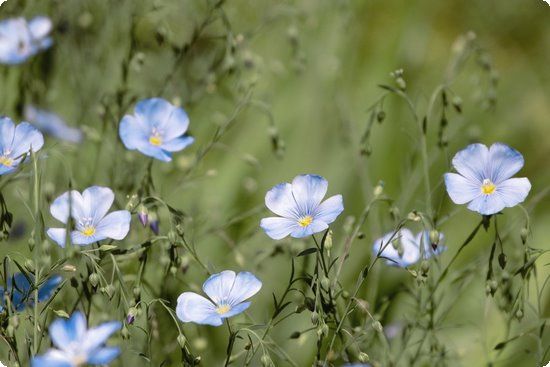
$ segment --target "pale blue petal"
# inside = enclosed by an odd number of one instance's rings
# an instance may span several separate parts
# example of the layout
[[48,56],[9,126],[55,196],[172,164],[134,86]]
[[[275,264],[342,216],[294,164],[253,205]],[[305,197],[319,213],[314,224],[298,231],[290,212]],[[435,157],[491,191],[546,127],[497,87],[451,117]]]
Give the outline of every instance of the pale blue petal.
[[62,120],[60,116],[45,110],[39,109],[30,105],[26,105],[24,113],[25,119],[31,123],[43,132],[61,140],[62,140],[74,143],[80,143],[83,139],[83,132],[79,129],[70,127]]
[[288,183],[282,183],[275,186],[265,194],[265,205],[274,213],[283,217],[297,220],[301,215],[293,195],[292,189],[292,185]]
[[64,228],[48,228],[47,233],[48,237],[58,244],[59,246],[63,248],[65,247],[66,235],[66,229]]
[[149,145],[149,138],[152,130],[151,126],[141,119],[137,117],[130,115],[125,115],[119,125],[119,135],[122,141],[126,148],[132,150],[137,149],[142,146]]
[[114,201],[114,193],[109,187],[92,186],[83,191],[82,196],[84,202],[84,206],[87,210],[87,217],[92,219],[93,224],[96,225],[103,219],[112,205]]
[[220,326],[224,322],[215,309],[215,305],[210,301],[204,297],[192,292],[184,292],[178,297],[176,309],[176,313],[179,319],[183,322],[193,322],[199,324],[205,324],[215,326]]
[[464,204],[469,202],[473,200],[477,197],[481,195],[481,184],[476,180],[470,180],[465,177],[458,174],[452,173],[446,173],[444,176],[445,183],[447,191],[452,201],[456,204]]
[[506,207],[513,207],[523,202],[529,193],[531,188],[530,181],[526,178],[512,178],[502,182],[498,185],[496,190],[496,194],[500,195]]
[[99,233],[96,229],[96,233],[90,236],[85,235],[81,232],[76,230],[71,232],[71,242],[76,245],[83,246],[89,245],[93,243],[101,241],[108,238],[101,233]]
[[163,120],[158,127],[162,134],[162,137],[168,141],[176,138],[181,136],[187,131],[189,124],[189,119],[186,113],[183,109],[178,107],[172,106],[172,110],[167,119]]
[[30,124],[26,122],[22,122],[16,126],[15,130],[15,134],[13,140],[13,150],[11,155],[14,159],[27,153],[32,149],[33,152],[35,152],[42,148],[44,141],[43,136],[35,127]]
[[483,215],[491,215],[499,212],[506,207],[505,203],[501,196],[495,193],[491,195],[481,195],[469,203],[468,209],[479,213]]
[[[402,267],[407,267],[417,262],[420,258],[420,254],[418,244],[414,236],[410,230],[403,228],[397,234],[393,231],[387,233],[382,237],[375,241],[373,245],[373,252],[375,257],[381,251],[382,251],[379,256],[386,258],[386,263],[389,265],[396,265]],[[396,243],[402,248],[402,254],[400,255],[398,250],[394,247],[394,243]]]
[[497,185],[503,181],[511,177],[519,171],[524,166],[524,160],[522,155],[516,150],[502,143],[495,143],[490,147],[489,154],[489,177],[491,181]]
[[77,221],[88,216],[89,208],[86,204],[81,194],[77,190],[72,190],[70,196],[68,191],[58,197],[53,202],[50,207],[50,212],[54,218],[65,224],[66,224],[69,217],[69,206],[71,209],[72,215],[75,219]]
[[68,319],[58,318],[51,323],[49,327],[49,332],[51,340],[56,347],[62,350],[67,350],[70,346],[71,342],[81,342],[86,334],[86,320],[81,312],[76,312]]
[[[13,275],[13,277],[8,279],[8,288],[11,294],[11,300],[13,304],[16,311],[21,311],[25,308],[27,304],[30,304],[28,297],[29,297],[32,285],[27,278],[23,273],[17,273]],[[33,281],[33,278],[30,279]]]
[[137,148],[142,154],[146,155],[165,162],[169,162],[172,160],[171,155],[170,153],[162,149],[161,147],[152,145],[152,144],[147,143],[147,144],[141,146]]
[[7,117],[0,117],[0,153],[4,152],[7,150],[12,150],[13,140],[15,133],[15,125],[11,119]]
[[234,281],[233,285],[230,291],[229,296],[225,301],[233,307],[238,304],[241,303],[256,294],[262,288],[262,283],[256,276],[249,272],[239,272],[236,277]]
[[43,16],[39,16],[34,18],[28,22],[29,29],[33,38],[38,39],[42,38],[48,35],[52,28],[52,24],[51,20],[47,17]]
[[87,363],[94,365],[106,365],[108,364],[117,357],[118,357],[120,353],[120,349],[117,347],[105,347],[100,349],[93,352],[88,358]]
[[64,353],[58,350],[51,349],[51,350],[47,352],[42,356],[38,356],[33,358],[31,364],[32,367],[74,367],[70,360],[70,357]]
[[103,237],[109,238],[117,240],[121,240],[125,238],[129,231],[130,226],[131,216],[130,212],[126,210],[119,210],[111,213],[104,217],[99,223],[96,228],[96,232],[98,236]]
[[328,224],[332,223],[342,213],[344,209],[343,203],[343,199],[341,195],[336,195],[329,198],[320,204],[316,209],[313,215],[315,220],[319,220],[324,222]]
[[265,231],[268,236],[275,240],[279,240],[287,236],[291,233],[299,228],[297,220],[278,217],[269,217],[267,218],[263,218],[260,223],[260,227]]
[[15,163],[10,167],[4,166],[5,165],[0,165],[0,175],[3,175],[8,174],[13,172],[17,169],[18,163],[13,162]]
[[297,228],[291,233],[291,237],[297,238],[301,238],[309,236],[316,233],[321,232],[327,229],[328,228],[328,224],[323,221],[315,219],[314,219],[312,223],[305,227],[297,226]]
[[244,302],[231,307],[230,310],[222,315],[219,316],[223,318],[223,319],[232,317],[241,313],[248,309],[251,304],[251,302]]
[[419,232],[416,236],[415,240],[417,244],[421,244],[424,249],[424,258],[427,259],[433,256],[441,253],[448,248],[444,245],[444,237],[443,233],[439,233],[439,241],[436,250],[434,251],[431,245],[430,236],[430,231],[426,230]]
[[83,351],[85,351],[89,353],[92,352],[99,347],[104,344],[113,333],[121,329],[122,325],[121,322],[115,321],[107,322],[93,328],[91,328],[87,331],[81,347]]
[[165,143],[161,145],[161,148],[166,151],[173,152],[179,151],[184,149],[188,146],[192,144],[194,142],[194,138],[189,136],[184,136],[170,140]]
[[226,303],[229,298],[230,293],[234,284],[236,276],[235,272],[228,270],[215,274],[211,275],[203,284],[203,290],[215,304],[219,304]]
[[457,171],[457,172],[471,181],[481,183],[484,179],[488,178],[486,169],[488,160],[489,152],[488,148],[482,144],[472,144],[460,151],[453,157],[452,164]]
[[292,192],[298,206],[300,214],[304,215],[313,213],[327,192],[328,187],[328,183],[322,176],[308,174],[306,175],[300,175],[294,178],[292,182]]
[[[153,98],[147,99],[141,101],[136,104],[135,111],[136,115],[144,121],[151,127],[158,127],[162,126],[169,118],[171,113],[174,108],[170,103],[165,100],[161,98]],[[180,136],[183,132],[179,134]]]

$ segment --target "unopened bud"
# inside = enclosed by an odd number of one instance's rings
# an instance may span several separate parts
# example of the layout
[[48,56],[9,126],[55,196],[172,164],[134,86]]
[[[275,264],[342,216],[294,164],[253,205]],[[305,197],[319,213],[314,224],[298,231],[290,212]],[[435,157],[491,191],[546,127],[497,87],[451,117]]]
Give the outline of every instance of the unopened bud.
[[64,271],[69,272],[76,272],[76,267],[74,265],[68,264],[64,264],[66,265],[63,265],[61,269]]
[[412,221],[417,222],[421,221],[422,218],[421,217],[416,211],[413,211],[409,213],[407,218]]
[[177,338],[177,341],[181,348],[184,349],[187,341],[186,337],[182,334],[179,334]]
[[318,314],[315,310],[314,312],[312,312],[311,316],[311,320],[312,324],[317,325],[319,318]]
[[524,314],[522,309],[518,309],[515,314],[515,317],[519,320],[521,320],[523,318]]
[[455,109],[458,113],[461,113],[462,111],[462,100],[459,96],[455,96],[452,101],[452,104]]
[[157,219],[153,220],[151,220],[149,226],[150,224],[150,228],[155,235],[159,235],[160,231],[159,224],[159,220]]
[[94,288],[98,286],[100,279],[98,274],[96,273],[91,273],[89,277],[89,281],[92,286]]
[[139,287],[134,287],[133,290],[133,294],[135,299],[138,300],[140,299],[141,292],[141,288]]
[[428,273],[430,266],[429,262],[425,260],[423,260],[421,264],[421,270],[423,275],[426,275]]
[[527,227],[523,227],[520,231],[520,236],[523,244],[524,244],[528,241],[527,240],[529,233],[529,229]]
[[368,355],[369,354],[363,353],[365,352],[360,352],[358,358],[361,363],[365,363],[369,361],[370,359]]
[[321,280],[321,285],[324,289],[328,290],[330,286],[330,281],[327,277],[323,277]]
[[146,207],[142,205],[141,205],[138,211],[138,218],[143,227],[146,227],[148,223],[148,212]]
[[384,182],[382,181],[380,181],[376,186],[373,191],[373,193],[374,197],[378,197],[382,195],[384,190]]
[[383,111],[379,111],[377,114],[377,121],[380,123],[382,123],[384,120],[386,116],[386,113]]
[[332,230],[329,230],[325,239],[324,246],[324,248],[328,251],[330,251],[332,249],[333,245],[333,234]]
[[434,251],[436,250],[438,245],[440,241],[440,234],[438,230],[434,229],[432,229],[429,233],[429,237],[430,243]]
[[171,244],[175,244],[177,240],[177,235],[175,231],[171,230],[170,230],[167,235],[168,239]]
[[378,321],[374,321],[372,325],[373,329],[374,329],[379,332],[382,332],[383,331],[383,327],[381,323]]

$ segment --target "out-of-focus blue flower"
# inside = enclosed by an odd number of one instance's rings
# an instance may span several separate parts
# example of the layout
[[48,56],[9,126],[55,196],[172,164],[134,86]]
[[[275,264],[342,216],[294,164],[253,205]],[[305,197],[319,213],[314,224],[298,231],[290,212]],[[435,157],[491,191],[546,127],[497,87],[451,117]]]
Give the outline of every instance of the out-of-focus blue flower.
[[[3,310],[7,303],[5,299],[6,295],[10,298],[12,304],[16,311],[21,311],[27,307],[32,307],[34,304],[34,289],[31,282],[35,282],[33,276],[29,274],[30,280],[22,273],[17,273],[7,279],[7,293],[3,287],[0,287],[0,294],[2,298],[0,300],[0,312]],[[45,280],[38,288],[38,302],[42,302],[47,300],[51,297],[58,286],[62,282],[62,277],[58,275],[54,275]]]
[[88,329],[84,315],[80,312],[76,312],[68,319],[57,319],[50,324],[49,329],[49,333],[52,341],[55,347],[47,351],[44,355],[33,358],[32,363],[32,367],[77,367],[85,365],[105,365],[109,363],[121,353],[119,347],[109,347],[105,345],[106,342],[111,335],[122,327],[121,323],[117,321],[108,322],[92,328]]
[[40,150],[44,143],[43,135],[30,124],[26,122],[21,123],[16,126],[10,118],[6,117],[0,117],[0,175],[6,174],[15,171],[23,159],[25,154],[31,151],[35,152]]
[[[79,245],[86,245],[103,240],[107,238],[118,240],[125,238],[129,231],[131,216],[130,212],[126,210],[115,211],[107,214],[114,200],[114,194],[112,190],[106,187],[93,186],[84,190],[82,194],[75,190],[67,192],[56,198],[50,207],[50,211],[53,217],[65,224],[68,223],[70,211],[76,227],[71,233],[71,243]],[[61,247],[65,247],[66,232],[66,228],[48,228],[47,235]]]
[[231,317],[241,313],[247,309],[251,303],[245,301],[257,293],[262,288],[262,283],[252,274],[248,272],[241,272],[237,274],[232,271],[225,271],[210,276],[203,285],[203,291],[208,295],[209,299],[193,292],[184,292],[178,297],[176,311],[177,315],[181,321],[216,326],[222,325],[223,319]]
[[499,212],[506,207],[512,207],[524,201],[531,188],[531,184],[527,178],[510,178],[524,166],[523,156],[516,150],[502,143],[495,143],[488,149],[484,144],[473,144],[456,154],[451,162],[458,173],[446,173],[444,177],[447,191],[453,202],[457,204],[468,204],[468,209],[484,215],[491,215]]
[[48,36],[52,28],[52,23],[50,19],[43,16],[38,16],[29,21],[23,18],[17,18],[7,19],[0,22],[0,63],[13,65],[22,63],[39,52],[50,47],[53,43],[52,39]]
[[125,115],[120,123],[119,132],[120,137],[127,149],[133,150],[137,150],[146,155],[166,162],[171,161],[171,153],[182,150],[194,142],[194,138],[184,135],[188,128],[189,123],[189,119],[185,111],[181,108],[174,106],[165,100],[160,98],[153,98],[138,102],[135,108],[135,115]]
[[[390,265],[394,265],[402,267],[406,267],[416,263],[423,258],[427,259],[436,254],[440,253],[447,248],[439,244],[434,252],[430,242],[429,231],[422,231],[415,236],[408,228],[403,228],[396,233],[393,231],[386,234],[382,237],[376,240],[373,245],[373,253],[376,255],[382,248],[381,256],[386,259],[386,263]],[[443,242],[444,236],[440,234],[440,244]]]
[[292,183],[282,183],[273,187],[265,196],[265,204],[269,209],[281,217],[270,217],[262,219],[260,225],[269,237],[278,240],[290,235],[295,238],[302,238],[327,229],[329,224],[333,222],[344,209],[342,195],[335,195],[322,202],[328,187],[328,183],[322,176],[306,174],[295,177]]
[[24,115],[25,113],[25,119],[28,121],[44,133],[48,134],[58,139],[73,143],[80,143],[83,139],[83,132],[79,129],[68,126],[61,117],[51,112],[29,105],[25,107]]

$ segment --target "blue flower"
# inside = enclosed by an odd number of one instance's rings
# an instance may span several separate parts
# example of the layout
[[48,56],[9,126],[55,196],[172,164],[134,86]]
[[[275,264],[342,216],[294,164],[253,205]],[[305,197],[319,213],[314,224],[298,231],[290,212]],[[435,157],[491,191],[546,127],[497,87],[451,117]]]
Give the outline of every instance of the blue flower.
[[265,195],[265,204],[269,209],[281,217],[270,217],[262,219],[260,225],[269,237],[278,240],[290,235],[295,238],[302,238],[327,229],[329,224],[333,222],[344,209],[342,195],[335,195],[322,202],[328,187],[328,183],[323,177],[309,174],[296,176],[291,183],[283,183],[275,186]]
[[444,177],[447,191],[453,202],[457,204],[468,204],[468,209],[475,211],[483,215],[491,215],[499,212],[506,207],[512,207],[524,201],[531,188],[531,184],[527,178],[510,178],[524,166],[523,156],[517,151],[502,143],[495,143],[488,149],[484,144],[472,144],[454,156],[452,163],[458,174],[452,173],[446,173]]
[[76,312],[68,319],[57,319],[50,324],[49,331],[51,339],[55,347],[47,351],[44,355],[33,358],[32,363],[32,367],[76,367],[88,364],[93,365],[105,365],[109,363],[121,353],[119,347],[109,347],[105,346],[107,339],[115,332],[121,328],[122,324],[117,321],[108,322],[92,328],[88,329],[84,315],[80,312]]
[[[386,259],[386,264],[406,267],[415,264],[422,258],[427,259],[436,254],[442,253],[446,248],[440,244],[434,252],[430,242],[429,231],[422,231],[415,236],[408,228],[403,228],[396,233],[393,231],[386,234],[382,237],[376,240],[373,245],[373,252],[376,256],[382,247],[383,249],[380,256]],[[443,234],[440,234],[440,239],[439,243],[442,243],[444,238]]]
[[[6,304],[5,300],[6,294],[10,299],[12,304],[16,311],[21,311],[25,309],[25,307],[32,307],[34,304],[34,290],[33,285],[34,281],[34,277],[29,274],[30,280],[22,273],[17,273],[7,279],[7,292],[5,292],[4,288],[0,286],[0,294],[2,297],[0,300],[0,312],[3,311]],[[45,280],[38,288],[38,302],[42,302],[48,300],[53,294],[62,280],[62,277],[58,275],[54,275]]]
[[[68,223],[70,211],[76,227],[71,233],[71,243],[79,245],[86,245],[103,240],[108,238],[118,240],[125,238],[129,231],[131,216],[130,212],[126,210],[115,211],[107,215],[107,213],[114,201],[114,194],[112,190],[106,187],[93,186],[88,188],[81,194],[77,191],[66,192],[54,200],[50,207],[50,211],[53,217],[65,224]],[[66,237],[66,228],[49,228],[47,232],[48,236],[60,246],[64,248]]]
[[16,126],[10,118],[6,117],[0,117],[0,175],[10,173],[16,170],[18,166],[22,161],[25,155],[31,151],[35,152],[41,149],[44,143],[42,134],[30,124],[26,122],[21,123]]
[[165,100],[160,98],[154,98],[141,101],[136,105],[134,115],[125,115],[120,123],[119,132],[120,137],[127,149],[134,150],[136,149],[146,155],[166,162],[171,161],[171,153],[182,150],[194,142],[194,138],[184,135],[188,128],[189,123],[189,119],[185,111],[181,108],[174,106]]
[[257,293],[262,288],[262,283],[252,274],[248,272],[241,272],[237,274],[232,271],[225,271],[210,276],[203,285],[203,291],[208,295],[209,299],[193,292],[184,292],[178,298],[177,302],[176,313],[181,321],[216,326],[222,325],[223,319],[231,317],[241,313],[247,309],[251,303],[245,301]]
[[50,47],[53,43],[52,39],[48,36],[52,28],[52,23],[50,19],[46,17],[41,16],[34,18],[28,22],[23,18],[14,18],[5,20],[0,22],[0,63],[13,65],[22,63],[39,52]]
[[82,130],[68,126],[59,116],[46,110],[39,109],[33,106],[29,105],[25,107],[24,115],[25,113],[25,119],[43,132],[52,136],[58,139],[73,143],[80,143],[83,139],[83,135]]

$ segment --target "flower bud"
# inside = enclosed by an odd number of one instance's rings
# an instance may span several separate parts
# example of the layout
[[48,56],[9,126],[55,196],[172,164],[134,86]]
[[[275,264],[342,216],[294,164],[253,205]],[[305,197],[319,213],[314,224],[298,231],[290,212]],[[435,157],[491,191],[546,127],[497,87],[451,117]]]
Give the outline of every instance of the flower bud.
[[184,349],[187,341],[186,337],[182,334],[179,334],[177,338],[177,341],[181,348]]
[[129,197],[128,196],[128,201],[125,208],[127,209],[125,210],[131,211],[138,205],[139,201],[137,194],[134,194]]
[[384,183],[383,181],[379,181],[379,182],[374,189],[373,192],[374,197],[378,197],[382,195],[384,190]]
[[527,240],[529,233],[529,229],[527,227],[523,227],[520,231],[520,236],[523,244],[525,244]]
[[373,329],[374,329],[379,332],[383,332],[383,328],[382,324],[378,321],[374,321],[372,325]]
[[416,211],[413,211],[408,214],[407,218],[412,221],[417,222],[421,221],[422,218],[421,217]]
[[159,224],[159,220],[157,219],[153,220],[151,220],[149,225],[150,227],[150,228],[155,235],[159,235],[160,231]]
[[68,264],[64,264],[66,265],[63,265],[61,269],[64,271],[69,272],[76,272],[76,267],[74,265]]
[[361,363],[364,363],[368,362],[370,358],[369,358],[368,354],[364,353],[365,352],[360,352],[358,358]]
[[27,259],[24,264],[25,268],[30,272],[34,272],[35,266],[33,260],[29,259]]
[[312,324],[317,325],[318,321],[319,321],[319,317],[317,312],[315,311],[313,311],[311,315],[311,320]]
[[324,246],[324,248],[328,251],[330,251],[332,249],[333,245],[333,234],[332,230],[329,230],[325,239]]
[[438,245],[440,241],[440,234],[438,230],[434,229],[432,229],[429,233],[429,237],[431,245],[434,251],[436,250]]
[[521,308],[516,311],[515,316],[518,320],[521,320],[523,318],[524,314],[522,309]]
[[141,292],[141,288],[139,287],[134,287],[133,290],[133,294],[135,299],[138,300],[140,299]]
[[455,96],[452,100],[452,104],[455,109],[458,113],[461,113],[462,111],[462,100],[459,96]]
[[321,280],[321,285],[324,289],[328,290],[330,287],[330,281],[327,277],[323,277]]
[[143,227],[146,227],[148,223],[148,212],[146,207],[142,205],[141,205],[138,211],[138,218]]
[[267,354],[263,354],[261,358],[261,363],[263,367],[270,367],[274,364],[273,363],[269,355]]
[[423,275],[426,275],[428,273],[430,266],[429,262],[425,260],[423,260],[420,267]]
[[89,281],[92,286],[92,287],[96,288],[98,286],[100,279],[98,274],[96,273],[91,273],[89,277]]
[[382,110],[378,112],[376,118],[377,116],[377,119],[378,123],[382,123],[385,119],[386,115],[386,113]]
[[175,231],[171,230],[170,230],[167,235],[168,239],[171,244],[175,244],[177,240],[177,235]]

